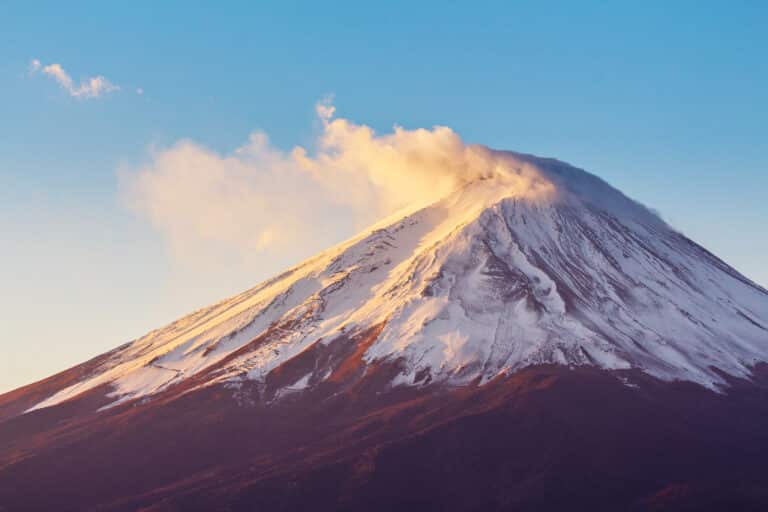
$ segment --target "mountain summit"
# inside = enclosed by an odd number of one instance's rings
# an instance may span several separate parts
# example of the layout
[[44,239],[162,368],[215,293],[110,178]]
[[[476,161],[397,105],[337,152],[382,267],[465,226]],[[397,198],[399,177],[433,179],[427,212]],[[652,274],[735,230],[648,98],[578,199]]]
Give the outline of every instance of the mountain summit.
[[[79,469],[64,479],[86,479],[113,463],[138,471],[158,453],[165,457],[147,476],[116,469],[114,478],[99,476],[99,491],[55,494],[61,509],[174,510],[205,502],[206,509],[251,510],[254,504],[288,510],[318,499],[329,509],[377,508],[368,501],[377,495],[382,507],[407,505],[457,509],[556,509],[544,490],[581,463],[575,456],[562,466],[544,446],[541,460],[557,461],[545,468],[510,435],[525,434],[534,442],[555,443],[585,457],[597,431],[624,440],[640,435],[625,455],[634,455],[649,440],[679,439],[682,448],[669,456],[679,474],[664,470],[643,479],[626,469],[626,493],[609,481],[603,495],[565,486],[563,495],[591,506],[651,508],[669,499],[696,500],[709,493],[718,473],[698,474],[689,453],[717,439],[710,427],[764,443],[765,435],[749,427],[727,424],[734,410],[751,417],[767,407],[749,401],[764,391],[764,364],[768,359],[768,292],[663,222],[658,216],[593,175],[556,160],[515,153],[483,150],[489,166],[437,201],[405,211],[239,295],[192,314],[84,364],[0,397],[0,479],[15,482],[17,490],[0,490],[0,504],[42,506],[46,501],[20,499],[25,480],[41,473],[55,482],[49,466],[69,461]],[[477,463],[500,466],[483,482],[466,481],[476,500],[453,502],[447,490],[432,492],[432,479],[468,477],[460,470],[433,467],[471,452],[453,445],[480,431],[490,432],[478,445],[512,443],[520,458],[509,467],[490,454]],[[424,489],[416,490],[386,472],[398,460],[421,467]],[[575,412],[573,404],[590,397],[629,404],[614,409],[633,425],[615,426],[593,402]],[[741,494],[728,488],[723,503],[757,503],[761,499],[741,488]],[[621,462],[596,455],[596,475],[610,474]],[[700,419],[706,433],[689,440],[680,424]],[[655,414],[672,415],[645,429],[635,429]],[[517,465],[527,463],[538,479],[526,480]],[[654,464],[652,455],[643,453],[638,463]],[[761,460],[749,458],[744,468],[759,465]],[[594,486],[580,474],[575,480]]]
[[[114,351],[92,374],[34,405],[33,409],[55,405],[105,383],[114,404],[151,395],[194,378],[200,387],[222,382],[235,386],[246,380],[264,383],[269,373],[304,352],[379,326],[378,335],[361,354],[366,364],[396,360],[400,369],[390,384],[402,385],[482,383],[533,364],[591,365],[612,370],[638,369],[665,380],[690,380],[714,389],[725,384],[722,373],[745,378],[757,362],[768,360],[768,293],[668,226],[655,215],[590,174],[557,161],[507,153],[495,153],[496,167],[430,206],[382,222],[358,236],[238,296],[195,313]],[[286,388],[286,392],[302,389],[326,378],[335,368],[317,366]]]

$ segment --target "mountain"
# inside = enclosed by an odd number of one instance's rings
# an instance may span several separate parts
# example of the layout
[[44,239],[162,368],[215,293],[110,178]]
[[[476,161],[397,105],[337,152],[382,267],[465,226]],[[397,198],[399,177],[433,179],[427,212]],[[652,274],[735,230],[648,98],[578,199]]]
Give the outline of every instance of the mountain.
[[559,510],[565,506],[596,510],[681,510],[764,509],[768,504],[768,338],[768,292],[663,222],[658,216],[594,176],[556,160],[488,150],[495,165],[436,202],[401,213],[242,294],[199,311],[68,371],[0,396],[0,510],[302,510],[310,507],[322,510]]

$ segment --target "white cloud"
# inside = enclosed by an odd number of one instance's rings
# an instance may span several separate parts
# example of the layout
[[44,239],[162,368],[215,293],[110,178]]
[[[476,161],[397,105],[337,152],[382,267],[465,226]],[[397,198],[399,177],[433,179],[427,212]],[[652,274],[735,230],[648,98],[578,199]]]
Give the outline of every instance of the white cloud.
[[264,133],[253,133],[247,143],[230,155],[222,155],[189,141],[181,141],[169,148],[153,153],[147,166],[121,171],[121,190],[131,208],[149,221],[163,236],[175,260],[192,266],[213,263],[220,266],[236,262],[257,262],[261,267],[272,266],[277,270],[356,233],[360,229],[401,208],[427,204],[445,195],[468,180],[498,173],[508,162],[484,147],[466,144],[449,127],[409,130],[396,126],[392,133],[378,135],[369,127],[341,118],[334,118],[335,108],[329,101],[323,101],[315,108],[322,128],[312,151],[298,146],[287,152],[274,148]]
[[55,63],[44,66],[38,59],[33,59],[30,63],[29,69],[32,74],[40,72],[52,78],[73,97],[85,99],[92,98],[96,98],[104,94],[114,91],[119,90],[119,87],[100,75],[82,80],[77,86],[71,77],[60,64]]

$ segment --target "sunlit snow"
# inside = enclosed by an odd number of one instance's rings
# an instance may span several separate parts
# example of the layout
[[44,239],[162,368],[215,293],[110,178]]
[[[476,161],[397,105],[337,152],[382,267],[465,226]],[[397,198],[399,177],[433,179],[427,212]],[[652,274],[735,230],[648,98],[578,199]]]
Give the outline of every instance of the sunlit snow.
[[[35,408],[51,406],[101,384],[110,384],[115,402],[154,394],[207,369],[271,328],[270,339],[228,362],[202,385],[246,379],[263,380],[270,371],[316,343],[328,343],[341,335],[386,322],[383,332],[364,355],[366,361],[400,358],[405,364],[392,385],[418,385],[417,375],[430,374],[431,381],[459,385],[491,378],[533,364],[593,365],[608,369],[636,368],[666,380],[689,380],[714,389],[724,383],[717,370],[736,376],[748,376],[752,365],[768,359],[768,293],[663,223],[658,217],[590,174],[556,161],[505,152],[506,169],[489,178],[473,181],[428,207],[391,217],[357,236],[240,295],[194,313],[117,350],[96,373],[40,402]],[[295,393],[309,386],[309,374],[284,390]]]

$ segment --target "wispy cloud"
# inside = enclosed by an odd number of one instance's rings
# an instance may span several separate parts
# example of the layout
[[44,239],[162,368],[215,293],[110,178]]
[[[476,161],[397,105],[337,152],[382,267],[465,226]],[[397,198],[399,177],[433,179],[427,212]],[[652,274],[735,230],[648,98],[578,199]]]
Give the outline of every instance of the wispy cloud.
[[84,99],[96,98],[113,91],[120,90],[119,86],[112,83],[102,75],[86,78],[76,85],[73,79],[64,69],[60,64],[56,63],[43,65],[39,59],[34,59],[30,62],[29,69],[30,74],[34,74],[41,73],[53,79],[66,91],[73,97]]
[[467,144],[449,127],[408,130],[396,125],[392,133],[378,134],[369,127],[335,116],[336,110],[329,100],[317,104],[316,113],[322,128],[310,150],[297,146],[287,152],[274,147],[263,132],[253,133],[247,143],[230,155],[222,155],[189,141],[181,141],[169,148],[153,153],[147,166],[121,171],[123,194],[132,208],[151,223],[163,237],[176,261],[188,268],[217,267],[249,261],[263,267],[281,267],[307,256],[353,234],[364,226],[405,207],[416,207],[438,199],[470,179],[493,174],[510,164],[486,148]]

